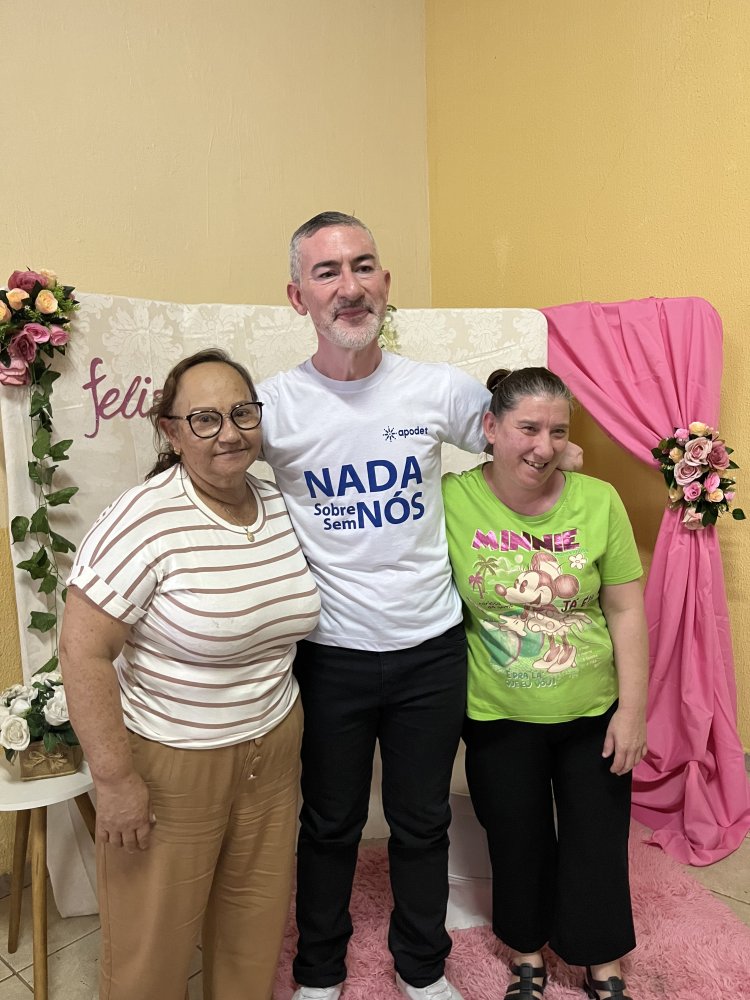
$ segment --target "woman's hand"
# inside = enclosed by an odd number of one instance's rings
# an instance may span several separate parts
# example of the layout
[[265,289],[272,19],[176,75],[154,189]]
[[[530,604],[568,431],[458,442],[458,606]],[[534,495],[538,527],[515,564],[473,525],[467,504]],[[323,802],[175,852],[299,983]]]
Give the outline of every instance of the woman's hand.
[[640,582],[635,580],[623,584],[602,585],[599,597],[600,603],[612,641],[619,688],[618,707],[611,719],[606,734],[602,753],[605,758],[614,755],[610,771],[619,775],[629,772],[643,757],[647,751],[646,734],[646,713],[648,682],[648,652],[647,629]]
[[120,779],[95,781],[96,788],[97,838],[113,846],[124,847],[128,853],[133,853],[137,850],[146,850],[149,845],[151,830],[156,821],[152,811],[148,787],[140,776],[134,771]]
[[608,726],[601,756],[606,758],[614,755],[610,771],[618,775],[627,774],[643,758],[647,750],[645,712],[629,712],[619,707],[613,715]]
[[69,590],[60,644],[60,658],[71,721],[86,755],[97,792],[97,837],[114,846],[123,847],[130,852],[148,847],[153,817],[148,787],[134,768],[127,730],[124,725],[119,686],[113,663],[121,651],[130,627],[100,610],[75,587]]

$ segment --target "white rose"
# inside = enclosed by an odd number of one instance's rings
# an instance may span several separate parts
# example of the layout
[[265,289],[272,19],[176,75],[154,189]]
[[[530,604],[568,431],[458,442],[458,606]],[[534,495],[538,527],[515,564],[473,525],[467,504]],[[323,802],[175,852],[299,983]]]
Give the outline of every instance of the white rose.
[[40,672],[33,675],[31,679],[33,683],[42,683],[48,686],[53,686],[61,684],[63,680],[62,675],[60,671],[53,671],[49,672]]
[[45,705],[43,711],[47,723],[52,726],[60,726],[69,721],[65,692],[62,688],[58,688],[54,695]]
[[20,684],[14,684],[5,690],[0,697],[8,703],[12,702],[16,698],[21,697],[30,700],[35,692],[33,687]]
[[30,702],[26,698],[20,697],[16,697],[10,705],[10,714],[16,716],[21,716],[26,714],[31,708]]
[[0,745],[7,749],[14,751],[21,751],[28,747],[30,740],[29,728],[26,720],[10,714],[0,725]]

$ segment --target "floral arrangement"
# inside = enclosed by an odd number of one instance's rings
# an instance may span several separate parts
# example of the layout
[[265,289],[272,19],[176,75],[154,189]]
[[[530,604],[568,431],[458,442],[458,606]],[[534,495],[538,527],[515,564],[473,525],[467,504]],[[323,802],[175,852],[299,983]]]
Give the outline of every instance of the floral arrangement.
[[[658,446],[652,450],[652,454],[659,464],[668,489],[670,508],[684,510],[682,522],[688,529],[700,529],[716,523],[718,517],[729,509],[734,497],[735,480],[727,472],[739,468],[730,458],[733,451],[711,426],[699,421],[689,423],[689,428],[675,428],[672,436],[661,440]],[[731,511],[735,520],[745,520],[745,512],[737,508]]]
[[394,353],[400,353],[400,347],[398,339],[398,331],[395,322],[396,307],[388,304],[386,308],[386,312],[378,336],[378,343],[381,348],[388,350]]
[[7,760],[13,761],[17,753],[26,749],[31,742],[42,741],[46,752],[53,753],[59,744],[78,746],[79,742],[69,720],[65,694],[60,673],[52,669],[36,672],[29,685],[16,684],[0,693],[0,745],[4,750]]
[[[29,395],[29,414],[32,426],[32,453],[35,459],[28,463],[28,474],[36,491],[36,509],[28,516],[19,515],[12,518],[11,531],[14,544],[24,542],[30,535],[35,537],[36,547],[32,554],[16,565],[38,583],[38,592],[47,596],[47,611],[32,611],[28,628],[43,633],[57,628],[57,592],[64,602],[65,591],[59,580],[57,554],[75,551],[73,543],[52,529],[49,522],[49,509],[69,502],[78,489],[72,485],[58,490],[51,487],[59,463],[67,459],[72,440],[52,441],[52,388],[60,374],[50,367],[56,354],[64,355],[69,336],[68,327],[73,313],[78,307],[73,287],[60,284],[54,272],[25,270],[12,272],[6,289],[0,289],[0,385],[7,387],[27,387]],[[58,660],[56,654],[40,668],[41,672],[56,671]]]

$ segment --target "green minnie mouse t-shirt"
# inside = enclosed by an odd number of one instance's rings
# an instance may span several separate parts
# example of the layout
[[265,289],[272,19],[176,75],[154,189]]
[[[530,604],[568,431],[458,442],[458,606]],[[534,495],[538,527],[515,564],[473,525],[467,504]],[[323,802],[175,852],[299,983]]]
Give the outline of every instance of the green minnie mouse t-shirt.
[[611,641],[598,598],[600,585],[627,583],[643,575],[629,520],[619,496],[610,484],[578,473],[566,473],[564,490],[553,508],[540,516],[521,516],[503,505],[486,485],[481,466],[461,475],[449,474],[442,479],[448,544],[454,579],[463,602],[469,652],[468,715],[475,720],[511,719],[529,722],[552,723],[601,714],[616,700],[618,688]]

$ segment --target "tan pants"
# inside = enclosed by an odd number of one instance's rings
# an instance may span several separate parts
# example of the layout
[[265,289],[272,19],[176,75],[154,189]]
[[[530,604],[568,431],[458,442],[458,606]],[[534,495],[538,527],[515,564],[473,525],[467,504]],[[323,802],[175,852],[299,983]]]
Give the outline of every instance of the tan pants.
[[149,850],[132,854],[108,844],[96,844],[102,935],[100,1000],[185,1000],[189,966],[202,933],[204,1000],[271,1000],[273,981],[288,914],[296,831],[302,713],[299,699],[290,714],[267,736],[225,748],[201,750],[177,750],[130,734],[135,767],[149,785],[156,821]]

